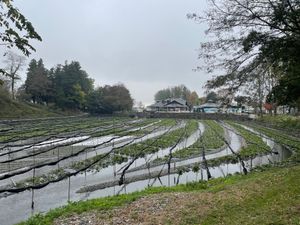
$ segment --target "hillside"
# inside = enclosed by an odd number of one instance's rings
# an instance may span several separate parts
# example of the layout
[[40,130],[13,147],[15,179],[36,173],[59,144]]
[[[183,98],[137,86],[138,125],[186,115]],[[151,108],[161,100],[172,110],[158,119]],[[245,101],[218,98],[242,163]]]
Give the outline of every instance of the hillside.
[[15,101],[11,100],[8,96],[2,95],[0,97],[0,119],[20,118],[24,119],[25,118],[30,118],[49,117],[67,115],[67,113],[56,110],[51,109],[45,106],[41,106],[28,103]]

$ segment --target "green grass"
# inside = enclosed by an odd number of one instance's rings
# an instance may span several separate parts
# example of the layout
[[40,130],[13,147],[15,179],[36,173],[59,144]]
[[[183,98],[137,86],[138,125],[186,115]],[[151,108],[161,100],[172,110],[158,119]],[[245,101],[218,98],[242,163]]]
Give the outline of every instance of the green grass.
[[22,118],[32,118],[45,117],[49,117],[60,116],[60,114],[53,112],[51,112],[48,108],[31,104],[14,101],[10,100],[0,99],[0,103],[1,107],[0,112],[0,117],[1,119]]
[[[150,188],[140,192],[135,192],[130,194],[96,199],[71,203],[66,206],[52,210],[44,215],[37,215],[24,222],[19,225],[35,225],[39,224],[48,225],[53,224],[54,219],[61,217],[67,217],[75,213],[80,214],[88,211],[95,210],[101,213],[107,212],[117,207],[124,207],[128,204],[142,197],[154,194],[174,192],[179,193],[192,193],[196,198],[190,200],[189,204],[183,206],[176,216],[180,224],[203,224],[207,225],[214,224],[300,224],[299,212],[300,200],[300,165],[283,168],[268,168],[260,172],[253,172],[246,176],[240,175],[236,175],[223,178],[214,179],[207,182],[196,182],[185,185],[181,185],[169,188],[164,187]],[[198,202],[197,198],[204,199]],[[205,212],[201,209],[205,206]],[[165,218],[166,223],[169,218]],[[199,213],[200,209],[203,212]]]
[[212,224],[299,224],[300,222],[299,212],[300,200],[300,185],[299,178],[300,166],[295,167],[280,169],[272,169],[266,172],[253,174],[242,182],[238,183],[236,188],[238,193],[240,192],[239,196],[230,196],[227,200],[220,203],[217,208],[213,210],[207,215],[205,219],[200,219],[201,223],[209,225]]
[[0,119],[14,119],[21,118],[21,119],[28,118],[35,118],[65,116],[74,115],[78,115],[78,112],[70,111],[62,111],[58,109],[50,108],[49,107],[40,105],[22,102],[20,101],[12,100],[7,94],[0,90]]

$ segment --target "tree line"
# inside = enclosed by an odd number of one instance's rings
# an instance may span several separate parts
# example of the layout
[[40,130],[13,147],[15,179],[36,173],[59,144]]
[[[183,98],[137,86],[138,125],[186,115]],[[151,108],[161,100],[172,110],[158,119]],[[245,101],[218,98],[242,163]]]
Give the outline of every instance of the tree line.
[[180,98],[187,101],[188,105],[192,106],[200,104],[199,103],[199,99],[198,94],[194,91],[189,90],[185,85],[179,85],[171,87],[170,87],[157,91],[154,97],[155,101],[159,101],[168,99],[169,98]]
[[122,111],[131,110],[133,103],[129,90],[122,84],[110,85],[106,85],[102,87],[94,87],[94,80],[89,77],[86,71],[82,70],[80,63],[76,61],[67,62],[63,65],[60,64],[50,69],[45,68],[42,58],[38,60],[32,59],[29,64],[27,71],[27,77],[24,84],[19,89],[17,93],[17,99],[24,101],[31,102],[35,104],[41,104],[52,105],[65,110],[79,110],[94,113],[112,113],[118,111]]

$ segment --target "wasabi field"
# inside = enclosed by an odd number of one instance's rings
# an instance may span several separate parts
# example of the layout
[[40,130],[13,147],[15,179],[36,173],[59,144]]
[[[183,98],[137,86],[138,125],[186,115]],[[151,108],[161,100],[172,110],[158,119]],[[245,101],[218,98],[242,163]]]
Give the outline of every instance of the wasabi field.
[[130,196],[138,191],[144,191],[162,188],[178,188],[192,184],[207,184],[217,179],[225,179],[234,175],[245,177],[260,168],[276,167],[280,165],[288,165],[298,161],[300,148],[300,141],[298,135],[284,134],[279,128],[275,129],[253,121],[213,120],[189,119],[166,119],[111,117],[83,117],[34,120],[9,120],[1,122],[0,153],[0,224],[13,224],[26,220],[32,216],[43,215],[56,207],[67,207],[75,202],[104,197]]

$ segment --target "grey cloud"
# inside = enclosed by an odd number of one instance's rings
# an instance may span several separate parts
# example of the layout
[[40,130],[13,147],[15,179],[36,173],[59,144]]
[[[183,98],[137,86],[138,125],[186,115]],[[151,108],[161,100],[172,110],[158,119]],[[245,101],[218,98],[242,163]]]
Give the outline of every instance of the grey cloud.
[[120,82],[124,83],[130,90],[136,100],[148,103],[152,101],[156,91],[162,88],[178,84],[184,84],[191,89],[201,93],[203,84],[210,76],[201,71],[196,73],[192,71],[199,63],[195,49],[199,48],[199,43],[205,39],[204,33],[205,25],[199,25],[186,18],[186,14],[190,12],[199,12],[206,7],[206,1],[192,0],[93,0],[86,1],[78,0],[36,0],[24,1],[18,0],[14,2],[22,12],[29,18],[43,38],[43,43],[34,43],[38,51],[31,56],[37,58],[43,58],[47,67],[51,67],[58,63],[62,63],[66,60],[78,60],[91,77],[95,79],[97,85]]

